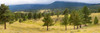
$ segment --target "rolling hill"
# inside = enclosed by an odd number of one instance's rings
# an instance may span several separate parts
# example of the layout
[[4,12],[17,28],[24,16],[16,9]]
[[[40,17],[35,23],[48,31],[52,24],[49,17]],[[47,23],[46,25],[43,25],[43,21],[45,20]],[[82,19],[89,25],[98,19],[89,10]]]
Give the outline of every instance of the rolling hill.
[[[9,5],[10,10],[15,11],[19,11],[28,10],[41,9],[55,9],[55,8],[59,9],[63,9],[67,8],[72,9],[78,9],[84,6],[89,6],[91,8],[90,6],[99,5],[97,4],[90,4],[86,3],[74,2],[68,2],[60,1],[56,1],[50,4],[27,4],[15,5]],[[95,7],[94,6],[94,8],[95,8]]]

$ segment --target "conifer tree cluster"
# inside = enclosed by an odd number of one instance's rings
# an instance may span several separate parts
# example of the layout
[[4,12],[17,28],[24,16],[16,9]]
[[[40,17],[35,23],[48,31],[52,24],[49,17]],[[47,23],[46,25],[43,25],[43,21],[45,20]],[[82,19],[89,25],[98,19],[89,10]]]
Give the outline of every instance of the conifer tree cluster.
[[47,30],[48,32],[48,27],[53,25],[53,22],[52,17],[51,19],[49,12],[47,15],[46,13],[43,20],[44,24],[43,26],[47,26]]

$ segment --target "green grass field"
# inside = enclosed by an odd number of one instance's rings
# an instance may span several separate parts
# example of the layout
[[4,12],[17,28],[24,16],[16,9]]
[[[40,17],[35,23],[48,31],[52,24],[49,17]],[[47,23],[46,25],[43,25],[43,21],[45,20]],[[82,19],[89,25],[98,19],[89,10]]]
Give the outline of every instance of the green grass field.
[[[23,21],[23,23],[20,23],[17,21],[12,24],[7,23],[7,29],[5,30],[3,29],[3,25],[0,25],[0,33],[100,33],[100,24],[96,25],[94,25],[92,24],[85,27],[84,26],[81,28],[73,30],[75,29],[73,29],[73,25],[68,25],[68,28],[67,26],[68,30],[66,32],[64,26],[60,25],[60,22],[58,20],[57,23],[56,22],[54,26],[49,26],[49,31],[46,31],[46,26],[42,26],[43,24],[42,20],[43,18],[36,20],[31,20]],[[93,22],[94,17],[97,16],[100,22],[100,13],[93,13],[90,15],[92,18],[91,22],[92,21]],[[50,16],[54,19],[58,17],[55,16]],[[62,16],[64,15],[60,15],[60,18],[64,17]]]

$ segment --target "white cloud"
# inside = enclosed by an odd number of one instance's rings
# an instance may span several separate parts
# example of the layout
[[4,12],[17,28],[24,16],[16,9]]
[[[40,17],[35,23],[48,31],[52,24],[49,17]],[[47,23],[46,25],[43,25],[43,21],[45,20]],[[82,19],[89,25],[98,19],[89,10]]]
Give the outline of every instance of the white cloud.
[[100,0],[0,0],[0,4],[12,5],[23,4],[47,4],[51,3],[55,1],[68,1],[75,2],[79,2],[92,3],[100,3]]
[[[100,0],[67,0],[68,1],[79,2],[90,3],[100,3]],[[62,0],[65,1],[66,1],[66,0]]]

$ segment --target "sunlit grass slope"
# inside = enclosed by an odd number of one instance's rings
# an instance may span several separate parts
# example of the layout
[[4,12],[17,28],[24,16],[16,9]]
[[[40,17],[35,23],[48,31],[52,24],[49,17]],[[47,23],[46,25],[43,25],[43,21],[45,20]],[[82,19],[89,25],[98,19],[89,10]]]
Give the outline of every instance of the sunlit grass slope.
[[[49,26],[49,31],[46,31],[46,26],[42,26],[43,24],[42,20],[43,18],[36,20],[30,20],[24,21],[21,23],[20,23],[17,21],[12,24],[7,23],[7,29],[5,30],[3,29],[3,25],[0,25],[0,33],[100,33],[100,24],[96,25],[94,25],[92,24],[86,27],[82,27],[82,28],[77,30],[76,28],[74,31],[73,26],[74,25],[68,25],[68,29],[69,30],[65,31],[64,26],[60,25],[60,21],[57,21],[54,26]],[[96,15],[100,21],[100,13],[93,13],[90,15],[92,18],[92,22],[93,20],[93,19]],[[56,15],[54,16],[50,16],[54,19],[58,18],[56,16]],[[60,17],[60,20],[63,16],[64,15],[60,15],[59,19]]]

